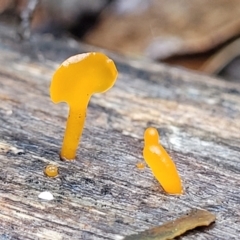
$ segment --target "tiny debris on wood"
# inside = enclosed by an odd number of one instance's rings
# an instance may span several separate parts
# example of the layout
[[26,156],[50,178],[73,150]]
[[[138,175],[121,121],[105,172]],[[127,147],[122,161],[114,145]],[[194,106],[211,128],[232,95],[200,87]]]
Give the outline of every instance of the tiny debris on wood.
[[0,142],[0,153],[10,153],[10,152],[14,154],[15,155],[20,155],[24,153],[25,152],[21,149],[19,149],[13,146],[9,145],[5,143]]
[[174,239],[174,238],[183,234],[188,231],[201,226],[207,226],[214,222],[216,218],[215,215],[210,212],[205,210],[193,209],[190,213],[177,219],[162,225],[145,231],[139,234],[135,234],[130,236],[125,237],[124,240],[163,240]]
[[45,191],[43,192],[41,192],[38,196],[38,198],[49,201],[54,199],[54,198],[51,192]]

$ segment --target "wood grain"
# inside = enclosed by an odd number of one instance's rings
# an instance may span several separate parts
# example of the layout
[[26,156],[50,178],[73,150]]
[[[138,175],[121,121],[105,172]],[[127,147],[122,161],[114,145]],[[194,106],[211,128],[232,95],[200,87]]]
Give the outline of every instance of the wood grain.
[[[67,39],[55,40],[48,37],[35,37],[29,42],[19,43],[14,41],[14,31],[1,25],[0,30],[0,213],[0,239],[116,239],[148,229],[176,218],[193,208],[206,209],[217,215],[216,224],[211,228],[192,231],[180,239],[237,239],[240,234],[240,205],[240,85],[186,71],[144,61],[125,59],[119,56],[110,54],[115,60],[119,71],[119,77],[115,86],[107,93],[93,96],[89,105],[86,123],[76,161],[70,163],[60,161],[58,153],[60,149],[67,116],[67,106],[63,104],[54,105],[50,100],[49,87],[52,74],[61,62],[71,55],[95,49]],[[184,184],[185,194],[179,197],[165,195],[149,169],[140,170],[135,166],[142,159],[143,133],[147,126],[158,127],[162,143],[175,161]],[[44,167],[50,163],[58,164],[60,173],[58,178],[50,179],[43,174]],[[55,199],[49,203],[38,199],[38,194],[43,191],[51,191]]]

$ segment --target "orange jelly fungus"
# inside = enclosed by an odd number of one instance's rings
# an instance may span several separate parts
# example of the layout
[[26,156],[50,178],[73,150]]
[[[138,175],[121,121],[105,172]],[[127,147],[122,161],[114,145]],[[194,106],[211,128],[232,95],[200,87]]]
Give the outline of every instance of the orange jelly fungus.
[[69,114],[63,143],[60,155],[61,159],[68,160],[74,160],[76,156],[76,152],[80,138],[82,134],[88,104],[92,94],[105,92],[113,86],[116,80],[118,72],[113,61],[103,54],[101,53],[92,52],[77,55],[71,57],[62,63],[55,73],[52,80],[50,88],[50,94],[51,98],[54,103],[65,102],[69,104]]
[[50,164],[49,165],[48,164],[44,170],[45,175],[49,177],[55,177],[57,176],[59,172],[58,171],[58,167],[54,165]]
[[159,136],[158,131],[154,128],[149,128],[145,130],[144,137],[145,144],[144,148],[143,153],[144,158],[148,165],[151,169],[153,173],[153,174],[159,182],[165,191],[170,194],[182,194],[183,192],[181,181],[180,177],[179,176],[175,165],[168,154],[165,150],[159,143]]

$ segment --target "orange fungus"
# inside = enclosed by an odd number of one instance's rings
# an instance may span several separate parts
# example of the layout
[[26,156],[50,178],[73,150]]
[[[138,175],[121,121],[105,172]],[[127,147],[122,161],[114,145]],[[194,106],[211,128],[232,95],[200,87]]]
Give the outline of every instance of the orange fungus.
[[145,144],[144,148],[143,153],[144,158],[148,165],[151,169],[155,177],[159,182],[165,191],[170,194],[182,194],[183,192],[181,181],[175,165],[174,163],[168,154],[165,150],[159,143],[159,136],[158,131],[154,128],[147,128],[144,134],[144,140]]
[[101,53],[92,52],[77,55],[71,57],[62,63],[53,76],[50,88],[50,94],[51,98],[54,103],[65,102],[69,104],[69,114],[61,151],[60,155],[61,159],[68,160],[73,160],[75,159],[77,147],[82,133],[86,116],[87,107],[91,96],[95,93],[101,93],[106,91],[114,85],[117,77],[117,70],[113,61],[103,54]]
[[54,165],[50,164],[49,165],[48,164],[44,170],[45,175],[49,177],[56,177],[58,174],[58,167]]
[[138,169],[144,169],[145,168],[145,164],[141,162],[138,162],[136,165]]

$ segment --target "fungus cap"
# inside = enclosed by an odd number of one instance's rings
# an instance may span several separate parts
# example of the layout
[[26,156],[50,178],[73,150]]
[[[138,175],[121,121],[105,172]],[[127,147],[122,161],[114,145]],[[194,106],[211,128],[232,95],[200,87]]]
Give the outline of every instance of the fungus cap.
[[62,102],[66,102],[70,105],[78,104],[77,101],[86,98],[90,98],[92,94],[104,92],[113,86],[116,80],[117,76],[117,70],[113,61],[103,54],[101,53],[92,52],[90,53],[80,54],[71,57],[62,63],[61,65],[54,74],[50,88],[50,93],[52,101],[56,103]]

